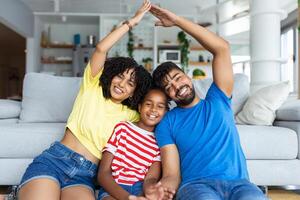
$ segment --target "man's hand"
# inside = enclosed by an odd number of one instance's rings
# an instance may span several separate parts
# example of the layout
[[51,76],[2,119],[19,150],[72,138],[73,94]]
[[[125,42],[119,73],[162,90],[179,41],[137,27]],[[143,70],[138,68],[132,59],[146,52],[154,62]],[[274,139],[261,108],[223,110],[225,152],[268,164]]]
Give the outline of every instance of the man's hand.
[[163,190],[164,188],[164,195],[163,200],[172,200],[173,199],[176,192],[176,191],[169,188],[164,187]]
[[160,8],[159,6],[155,5],[152,4],[151,7],[150,11],[153,15],[159,19],[160,20],[156,22],[155,25],[158,26],[170,27],[176,25],[176,20],[178,17],[177,15],[166,9]]
[[161,182],[158,182],[158,183],[151,185],[146,188],[145,189],[145,197],[149,200],[162,200],[164,196],[164,190],[161,184]]

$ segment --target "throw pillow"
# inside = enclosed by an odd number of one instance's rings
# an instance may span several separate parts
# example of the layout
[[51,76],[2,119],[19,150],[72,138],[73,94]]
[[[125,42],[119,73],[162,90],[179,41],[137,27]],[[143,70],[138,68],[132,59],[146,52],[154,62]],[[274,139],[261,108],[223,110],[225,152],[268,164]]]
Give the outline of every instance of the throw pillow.
[[26,74],[23,86],[23,90],[22,109],[19,122],[66,122],[71,111],[76,97],[79,90],[81,79],[74,77],[62,77],[39,73],[29,73]]
[[[234,74],[234,85],[232,95],[232,102],[231,106],[234,114],[235,115],[241,110],[247,99],[249,95],[249,81],[247,76],[243,74]],[[204,99],[209,88],[210,87],[213,80],[210,78],[206,78],[208,79],[200,80],[193,80],[193,86],[194,84],[196,94],[202,99]]]
[[272,125],[274,120],[276,116],[275,114],[276,110],[280,107],[287,98],[289,93],[289,86],[288,82],[283,82],[278,84],[265,87],[257,91],[252,95],[248,99],[243,108],[242,111],[237,114],[236,118],[236,122],[239,124],[264,125]]

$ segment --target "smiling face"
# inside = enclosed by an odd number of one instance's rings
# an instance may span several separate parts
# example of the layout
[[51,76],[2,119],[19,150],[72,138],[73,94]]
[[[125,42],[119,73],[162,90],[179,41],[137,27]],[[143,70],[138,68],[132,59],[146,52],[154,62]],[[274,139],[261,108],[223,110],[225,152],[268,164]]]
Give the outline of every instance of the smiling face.
[[180,106],[186,106],[192,103],[195,98],[195,91],[190,78],[185,74],[181,71],[176,69],[172,69],[167,75],[165,75],[163,82],[163,87],[167,95],[173,100]]
[[164,92],[158,89],[151,89],[146,95],[143,101],[139,106],[140,117],[140,121],[136,124],[140,127],[144,129],[149,131],[153,131],[155,126],[159,123],[162,118],[167,110],[167,97],[164,93]]
[[110,88],[111,100],[116,103],[120,103],[126,99],[132,96],[134,92],[136,86],[135,79],[135,72],[133,68],[129,69],[128,69],[122,73],[118,74],[119,75],[114,76],[111,82]]

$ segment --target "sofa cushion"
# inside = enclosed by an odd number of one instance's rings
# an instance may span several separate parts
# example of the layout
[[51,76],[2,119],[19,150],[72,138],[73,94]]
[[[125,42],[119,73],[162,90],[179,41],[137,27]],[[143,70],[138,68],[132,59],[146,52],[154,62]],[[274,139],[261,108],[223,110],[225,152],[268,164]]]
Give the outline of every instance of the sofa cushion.
[[243,150],[247,159],[295,159],[298,154],[298,142],[297,133],[290,129],[281,127],[267,126],[243,125],[237,125]]
[[288,82],[283,82],[278,84],[265,87],[257,91],[252,95],[248,99],[243,108],[242,111],[237,114],[236,118],[236,122],[239,124],[266,125],[272,125],[275,118],[275,114],[276,110],[280,107],[287,98],[289,93],[289,86]]
[[[235,115],[241,110],[249,95],[249,83],[248,78],[246,75],[242,74],[234,74],[234,86],[232,94],[232,109]],[[196,94],[202,99],[204,99],[209,88],[212,82],[212,79],[208,78],[209,79],[199,80],[193,80],[193,82],[195,89]]]
[[20,114],[21,110],[21,102],[10,100],[8,100],[0,99],[0,119],[14,118],[18,118]]
[[25,76],[23,88],[23,93],[22,108],[20,118],[20,122],[66,122],[73,106],[74,101],[77,95],[80,85],[81,78],[71,77],[61,77],[38,73],[29,73]]
[[276,120],[289,121],[300,121],[300,101],[298,98],[297,100],[293,100],[287,101],[276,111]]
[[52,142],[59,140],[63,137],[65,128],[65,123],[17,123],[15,124],[2,124],[0,130],[0,158],[32,158],[39,154],[44,150],[49,147]]

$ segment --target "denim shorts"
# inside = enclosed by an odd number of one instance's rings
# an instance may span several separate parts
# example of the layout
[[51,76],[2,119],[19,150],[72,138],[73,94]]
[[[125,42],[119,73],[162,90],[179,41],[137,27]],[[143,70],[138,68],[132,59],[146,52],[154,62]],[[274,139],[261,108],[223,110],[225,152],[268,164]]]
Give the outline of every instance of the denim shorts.
[[93,191],[95,190],[94,181],[97,171],[97,165],[90,161],[86,159],[81,155],[75,152],[59,142],[54,142],[50,147],[50,148],[44,151],[40,155],[36,157],[26,170],[23,176],[20,184],[19,189],[25,184],[35,179],[43,178],[47,178],[56,181],[59,185],[61,189],[74,186],[83,186]]
[[[143,194],[143,181],[138,181],[140,182],[137,182],[132,185],[125,185],[119,184],[119,186],[120,186],[125,190],[132,195],[139,196]],[[106,197],[111,196],[101,187],[99,191],[98,197],[97,200],[101,200]]]

